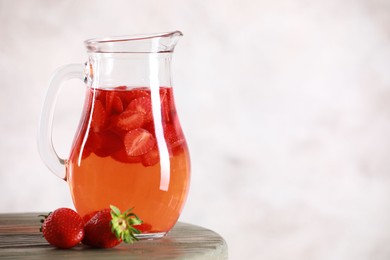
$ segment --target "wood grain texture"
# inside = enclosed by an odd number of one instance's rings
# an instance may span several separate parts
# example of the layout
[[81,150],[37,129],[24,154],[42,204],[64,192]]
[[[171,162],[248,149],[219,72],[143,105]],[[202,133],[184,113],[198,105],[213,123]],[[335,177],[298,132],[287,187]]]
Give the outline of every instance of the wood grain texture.
[[81,245],[68,250],[62,250],[54,248],[48,244],[39,231],[40,224],[38,215],[42,213],[21,213],[17,214],[0,214],[0,259],[55,259],[59,258],[80,259],[192,259],[228,259],[228,253],[227,244],[221,236],[210,230],[190,224],[179,222],[166,237],[156,240],[143,240],[130,245],[123,243],[117,247],[112,249],[94,249]]

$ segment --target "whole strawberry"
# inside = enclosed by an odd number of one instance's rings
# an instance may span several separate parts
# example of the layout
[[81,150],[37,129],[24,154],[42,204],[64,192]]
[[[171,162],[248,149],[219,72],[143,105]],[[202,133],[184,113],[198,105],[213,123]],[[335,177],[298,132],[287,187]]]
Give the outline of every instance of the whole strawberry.
[[82,219],[78,213],[71,209],[67,208],[59,208],[51,213],[47,216],[44,216],[43,224],[41,228],[43,235],[48,242],[55,247],[65,249],[73,247],[80,243],[84,236],[84,224]]
[[111,209],[104,209],[98,212],[85,224],[84,228],[85,234],[82,243],[89,246],[99,248],[111,248],[117,246],[123,241],[127,243],[132,243],[137,240],[134,234],[140,234],[139,230],[133,227],[133,225],[138,225],[142,223],[138,216],[131,212],[132,208],[122,214],[119,209],[113,206],[110,206]]

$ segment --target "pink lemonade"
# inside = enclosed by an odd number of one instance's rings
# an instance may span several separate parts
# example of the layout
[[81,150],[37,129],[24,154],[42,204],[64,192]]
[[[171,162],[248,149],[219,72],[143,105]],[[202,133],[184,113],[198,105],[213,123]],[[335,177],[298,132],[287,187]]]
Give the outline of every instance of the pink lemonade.
[[71,154],[67,166],[67,178],[76,210],[85,218],[97,211],[114,204],[123,211],[133,207],[133,211],[143,220],[143,224],[137,227],[145,234],[152,233],[165,233],[171,229],[176,222],[181,212],[186,199],[189,187],[190,171],[190,163],[187,145],[177,117],[173,96],[172,87],[160,87],[157,94],[153,97],[150,88],[132,88],[121,86],[110,89],[100,89],[88,88],[84,116],[81,120],[79,130],[74,141]]

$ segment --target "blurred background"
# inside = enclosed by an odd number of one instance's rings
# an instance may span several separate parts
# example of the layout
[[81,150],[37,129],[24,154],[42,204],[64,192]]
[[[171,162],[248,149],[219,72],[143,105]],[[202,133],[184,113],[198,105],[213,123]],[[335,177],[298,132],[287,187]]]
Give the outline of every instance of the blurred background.
[[[67,183],[52,175],[40,160],[36,145],[37,129],[41,108],[49,79],[57,67],[70,63],[83,63],[87,58],[83,43],[85,39],[106,36],[181,30],[184,34],[173,55],[173,75],[176,103],[192,156],[192,180],[190,194],[180,220],[212,229],[224,237],[228,244],[230,259],[305,259],[375,260],[390,259],[390,3],[386,0],[276,0],[238,1],[222,0],[200,1],[193,0],[137,1],[133,0],[91,1],[64,0],[60,1],[0,1],[0,212],[50,211],[59,207],[73,207]],[[60,155],[67,158],[82,106],[84,91],[83,83],[71,80],[65,84],[60,94],[55,115],[53,141]]]

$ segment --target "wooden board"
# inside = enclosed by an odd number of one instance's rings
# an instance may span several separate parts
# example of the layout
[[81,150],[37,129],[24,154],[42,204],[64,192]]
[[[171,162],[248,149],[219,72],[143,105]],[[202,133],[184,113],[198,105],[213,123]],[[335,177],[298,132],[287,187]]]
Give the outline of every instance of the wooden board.
[[228,254],[227,245],[223,238],[213,231],[197,226],[190,224],[179,222],[165,238],[154,240],[144,240],[129,245],[124,243],[112,249],[94,249],[80,245],[67,250],[56,249],[48,244],[39,231],[40,224],[38,215],[42,213],[21,213],[17,214],[0,214],[0,259],[55,259],[59,258],[80,259],[228,259]]

